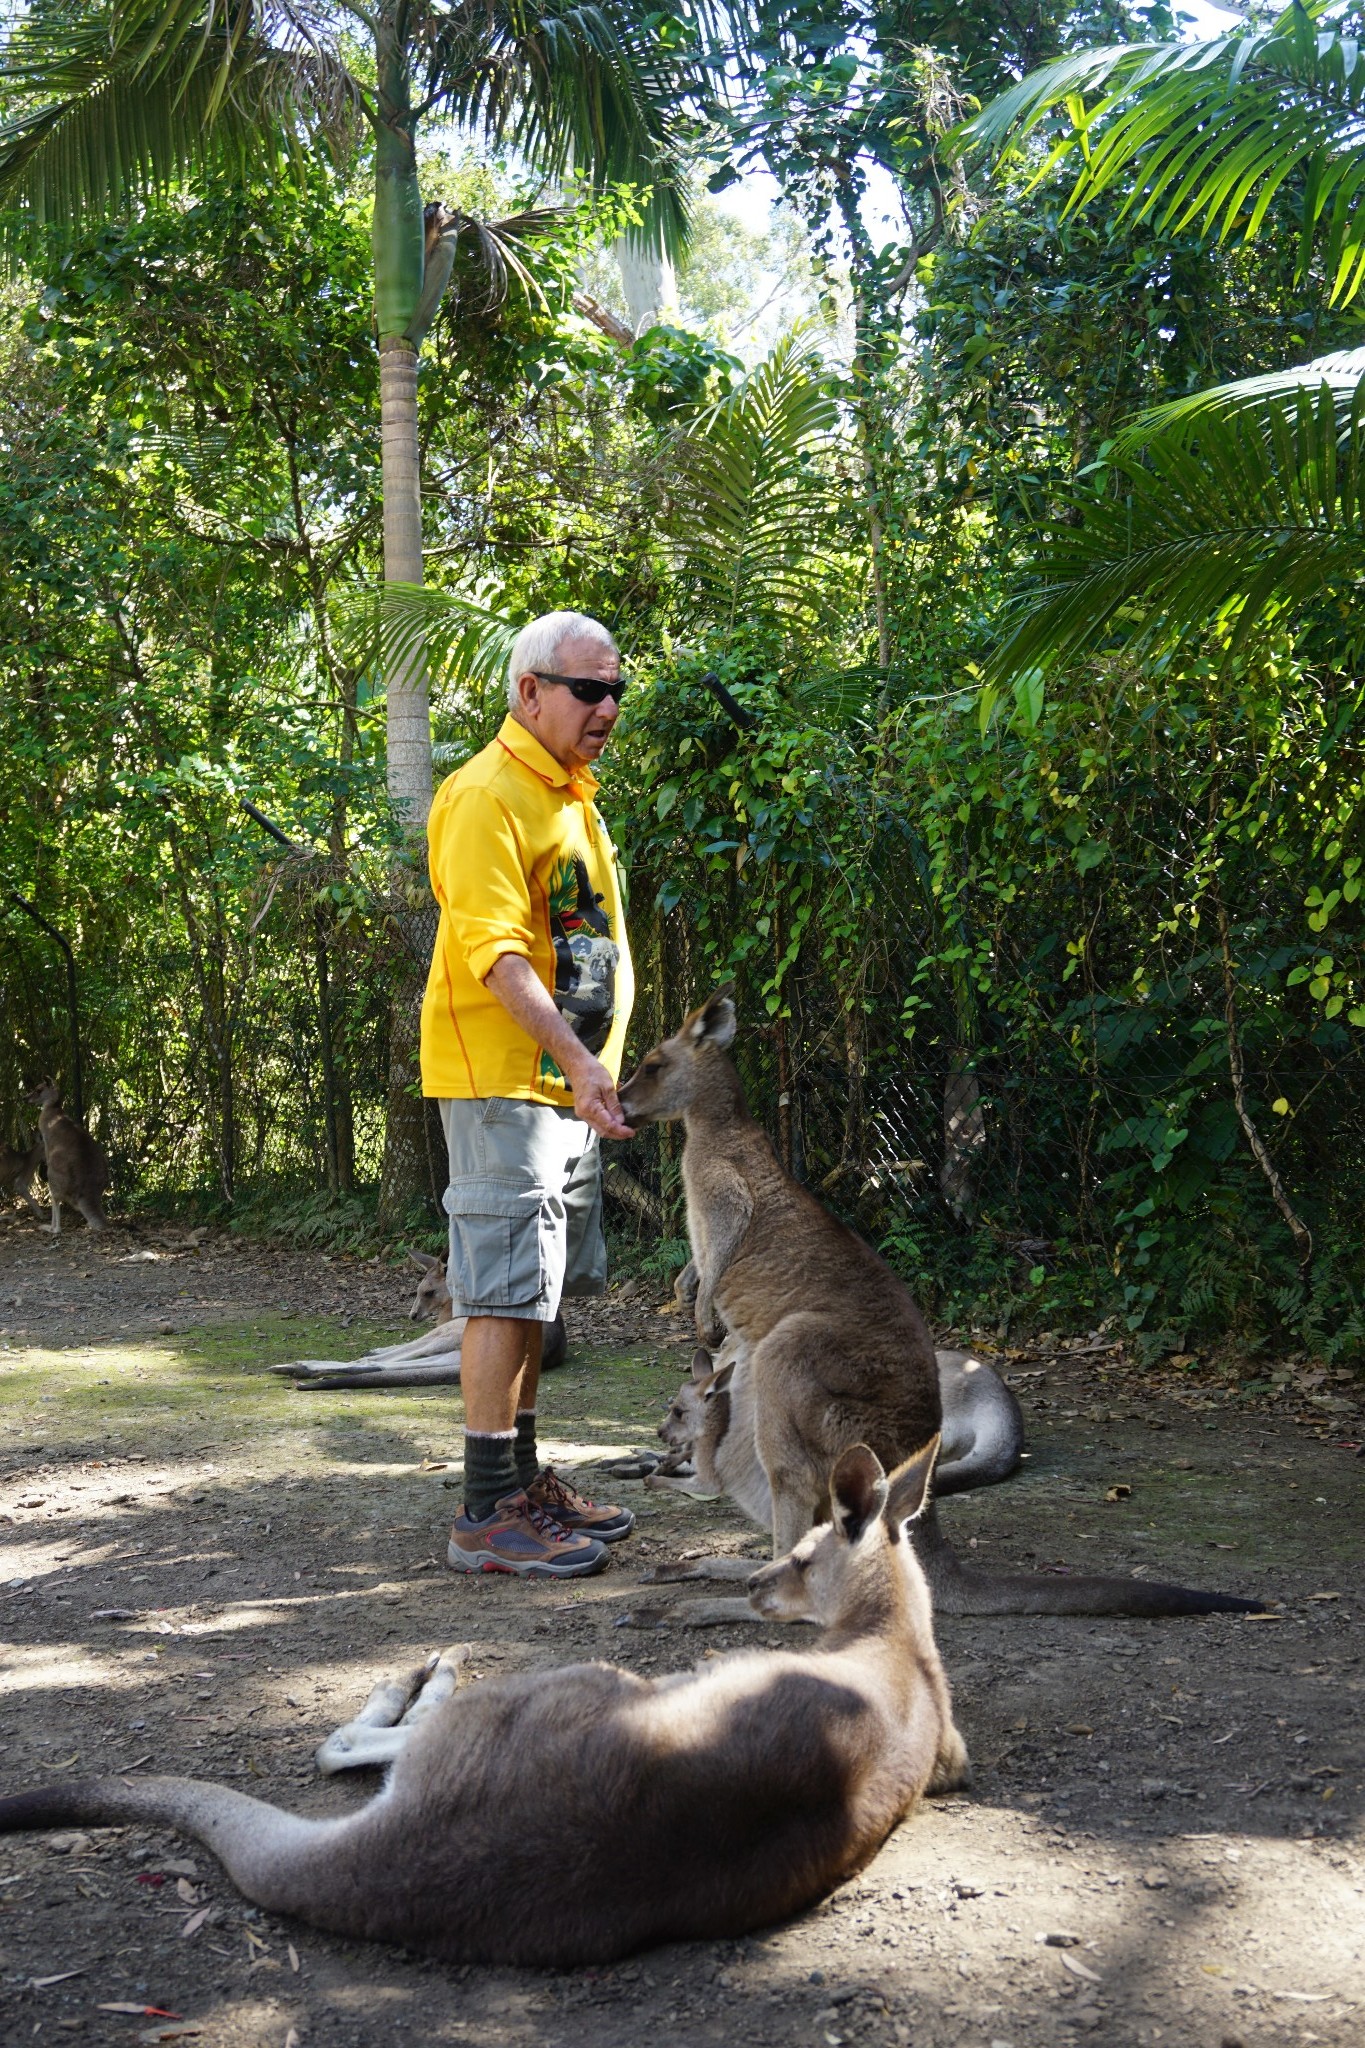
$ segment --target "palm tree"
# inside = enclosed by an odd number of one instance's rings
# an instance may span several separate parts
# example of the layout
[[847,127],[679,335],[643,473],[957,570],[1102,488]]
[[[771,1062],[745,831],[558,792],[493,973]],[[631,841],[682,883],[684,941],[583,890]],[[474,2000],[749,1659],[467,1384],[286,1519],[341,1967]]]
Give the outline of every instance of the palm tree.
[[[417,162],[418,127],[427,117],[516,152],[550,179],[572,168],[596,184],[630,184],[645,194],[639,238],[648,247],[676,253],[686,236],[685,203],[672,136],[680,108],[701,98],[704,68],[688,54],[696,40],[676,11],[652,13],[625,0],[261,0],[87,0],[87,4],[28,13],[0,49],[0,86],[10,113],[0,131],[0,231],[12,255],[31,249],[45,226],[73,228],[126,212],[156,190],[240,174],[244,167],[321,143],[338,153],[368,127],[374,151],[373,259],[381,396],[385,584],[421,585],[422,547],[417,412],[417,363],[464,234],[478,234],[495,265],[516,261],[515,244],[436,204],[423,205]],[[412,647],[387,665],[388,786],[395,812],[408,832],[420,833],[430,804],[432,771],[425,655]]]
[[[1133,420],[1106,454],[1108,489],[1080,498],[1052,528],[987,672],[990,694],[1012,682],[1023,703],[1036,706],[1043,670],[1121,629],[1142,644],[1175,642],[1227,614],[1233,654],[1269,608],[1292,612],[1358,583],[1365,569],[1365,351],[1349,351],[1268,376],[1240,380],[1152,410]],[[1062,122],[1033,183],[1079,159],[1068,211],[1115,192],[1123,195],[1120,213],[1175,231],[1197,224],[1223,241],[1282,231],[1285,208],[1297,217],[1297,276],[1324,264],[1332,305],[1347,306],[1365,287],[1365,57],[1353,37],[1323,18],[1323,7],[1295,4],[1270,27],[1198,42],[1120,45],[1064,57],[1034,72],[957,131],[958,147],[1017,148],[1059,112]]]

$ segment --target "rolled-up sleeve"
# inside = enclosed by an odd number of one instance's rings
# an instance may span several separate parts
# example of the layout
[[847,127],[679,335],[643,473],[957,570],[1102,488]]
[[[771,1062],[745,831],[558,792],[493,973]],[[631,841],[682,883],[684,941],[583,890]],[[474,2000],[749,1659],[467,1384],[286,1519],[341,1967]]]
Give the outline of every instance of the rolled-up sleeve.
[[447,917],[450,941],[476,980],[483,983],[499,958],[511,952],[532,959],[533,931],[527,855],[518,828],[510,813],[488,789],[476,787],[458,791],[432,818],[429,836],[431,882],[434,894]]

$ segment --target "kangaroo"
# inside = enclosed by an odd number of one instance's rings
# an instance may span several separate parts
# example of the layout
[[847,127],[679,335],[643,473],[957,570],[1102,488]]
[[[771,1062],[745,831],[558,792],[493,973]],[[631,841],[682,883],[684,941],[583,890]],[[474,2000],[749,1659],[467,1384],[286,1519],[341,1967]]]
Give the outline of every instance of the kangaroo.
[[[435,1317],[435,1327],[404,1343],[378,1348],[353,1361],[305,1359],[268,1367],[270,1373],[325,1390],[346,1387],[401,1387],[424,1384],[458,1384],[460,1377],[461,1351],[465,1317],[454,1318],[451,1297],[446,1283],[444,1262],[439,1258],[410,1248],[408,1256],[422,1271],[408,1320]],[[541,1371],[554,1370],[564,1362],[568,1343],[561,1313],[544,1330]]]
[[[980,1356],[959,1350],[935,1349],[942,1412],[940,1457],[935,1469],[933,1489],[936,1498],[1005,1481],[1017,1470],[1024,1453],[1024,1424],[1018,1400],[1006,1382]],[[665,1461],[675,1471],[693,1441],[678,1425],[680,1407],[675,1403],[668,1422],[658,1432],[671,1449]],[[695,1263],[690,1261],[674,1282],[674,1305],[683,1311],[694,1307],[698,1284]],[[714,1369],[717,1375],[742,1355],[728,1338]],[[697,1378],[706,1379],[712,1367],[699,1374],[694,1360],[693,1381],[684,1384],[678,1402],[687,1404]],[[753,1518],[770,1527],[771,1512]],[[701,1410],[698,1405],[693,1419],[699,1422]],[[630,1476],[647,1476],[641,1469]]]
[[[749,1598],[766,1618],[817,1617],[826,1633],[809,1651],[738,1652],[653,1681],[600,1663],[492,1679],[456,1693],[448,1659],[441,1702],[391,1735],[396,1760],[385,1786],[367,1806],[334,1820],[304,1819],[222,1786],[180,1778],[107,1778],[52,1785],[0,1800],[0,1833],[68,1825],[175,1825],[211,1849],[250,1900],[336,1934],[397,1942],[451,1962],[565,1969],[603,1963],[659,1942],[735,1938],[808,1908],[865,1865],[923,1794],[964,1785],[969,1767],[934,1638],[928,1589],[902,1527],[924,1502],[936,1445],[934,1440],[888,1478],[866,1446],[849,1448],[833,1466],[831,1522],[805,1536],[795,1555],[753,1572]],[[571,1844],[571,1881],[544,1883],[544,1842]],[[361,1711],[361,1733],[398,1715],[410,1686]]]
[[0,1192],[14,1195],[36,1218],[41,1219],[43,1211],[31,1193],[33,1180],[43,1161],[43,1149],[41,1138],[36,1138],[28,1147],[16,1148],[0,1140]]
[[[686,1017],[677,1033],[652,1050],[617,1093],[630,1124],[682,1119],[685,1135],[681,1172],[699,1281],[695,1309],[698,1340],[706,1347],[728,1330],[746,1353],[745,1379],[751,1387],[753,1448],[769,1487],[774,1555],[791,1551],[823,1510],[831,1468],[850,1442],[864,1442],[889,1466],[938,1435],[943,1415],[939,1376],[929,1330],[909,1291],[875,1251],[784,1172],[763,1130],[749,1114],[728,1050],[737,1030],[730,992],[722,989]],[[989,1575],[965,1568],[943,1535],[930,1498],[912,1536],[937,1608],[951,1614],[1105,1613],[1147,1616],[1254,1610],[1260,1603],[1215,1593],[1116,1578]],[[721,1569],[666,1569],[654,1576],[725,1576],[742,1561],[721,1560]]]
[[28,1092],[27,1100],[40,1106],[39,1131],[45,1157],[45,1173],[51,1200],[50,1235],[60,1236],[62,1203],[77,1208],[91,1229],[100,1232],[108,1227],[101,1200],[110,1183],[109,1163],[101,1146],[61,1107],[61,1091],[49,1079]]
[[[729,1341],[716,1362],[702,1347],[695,1351],[690,1378],[684,1383],[657,1432],[669,1450],[653,1471],[640,1473],[647,1487],[684,1492],[705,1499],[727,1494],[759,1527],[772,1528],[771,1491],[755,1446],[752,1387],[742,1352]],[[1017,1468],[1022,1453],[1023,1419],[1013,1393],[992,1369],[968,1352],[939,1350],[936,1356],[944,1420],[933,1485],[935,1496],[1000,1482]]]

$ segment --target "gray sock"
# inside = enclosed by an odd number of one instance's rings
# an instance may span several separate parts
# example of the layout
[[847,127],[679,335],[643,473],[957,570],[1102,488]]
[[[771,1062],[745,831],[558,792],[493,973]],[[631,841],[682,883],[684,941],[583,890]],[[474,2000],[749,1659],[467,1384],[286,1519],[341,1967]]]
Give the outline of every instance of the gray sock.
[[516,1431],[514,1455],[519,1484],[523,1487],[530,1487],[540,1471],[536,1431],[536,1410],[519,1410],[516,1416]]
[[520,1484],[515,1455],[517,1432],[478,1433],[466,1431],[464,1438],[464,1491],[465,1513],[472,1520],[481,1521],[491,1514],[500,1499],[517,1491]]

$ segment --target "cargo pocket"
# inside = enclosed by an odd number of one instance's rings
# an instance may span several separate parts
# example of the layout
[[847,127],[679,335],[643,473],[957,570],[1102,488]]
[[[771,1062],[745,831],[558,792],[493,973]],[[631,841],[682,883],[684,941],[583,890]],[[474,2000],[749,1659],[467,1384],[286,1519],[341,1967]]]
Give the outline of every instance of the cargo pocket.
[[550,1197],[544,1188],[486,1178],[464,1178],[450,1184],[443,1201],[452,1222],[449,1275],[453,1299],[469,1311],[488,1310],[505,1312],[534,1310],[546,1290]]

